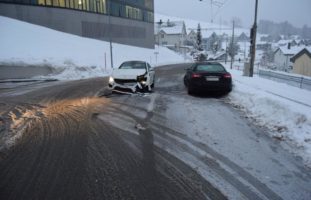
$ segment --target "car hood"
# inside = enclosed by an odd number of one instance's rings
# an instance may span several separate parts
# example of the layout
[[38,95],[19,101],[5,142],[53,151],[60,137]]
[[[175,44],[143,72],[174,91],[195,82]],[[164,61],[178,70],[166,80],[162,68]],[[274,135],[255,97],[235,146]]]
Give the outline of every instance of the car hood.
[[137,76],[143,75],[147,72],[146,71],[145,69],[114,69],[112,73],[112,77],[116,79],[135,79],[136,81]]

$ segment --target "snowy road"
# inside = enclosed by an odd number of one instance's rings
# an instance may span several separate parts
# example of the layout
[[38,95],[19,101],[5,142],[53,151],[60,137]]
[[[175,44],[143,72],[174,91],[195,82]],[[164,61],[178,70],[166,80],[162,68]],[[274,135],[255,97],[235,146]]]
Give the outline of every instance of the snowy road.
[[2,149],[0,156],[0,199],[179,199],[311,199],[311,171],[303,167],[302,161],[281,148],[277,140],[272,140],[264,129],[254,126],[242,113],[231,106],[226,97],[212,96],[198,97],[188,96],[182,82],[185,65],[173,65],[158,68],[156,72],[157,79],[154,93],[146,95],[122,95],[114,94],[108,97],[97,97],[107,80],[97,79],[55,83],[46,83],[41,87],[37,85],[28,85],[0,90],[0,144],[2,148],[12,145],[7,140],[8,136],[16,135],[15,144],[8,150]]

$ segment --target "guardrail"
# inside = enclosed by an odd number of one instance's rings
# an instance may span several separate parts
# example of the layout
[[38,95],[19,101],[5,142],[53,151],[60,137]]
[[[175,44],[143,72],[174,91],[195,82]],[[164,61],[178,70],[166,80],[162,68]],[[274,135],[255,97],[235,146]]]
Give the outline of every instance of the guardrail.
[[263,77],[281,82],[304,89],[311,90],[311,77],[310,79],[308,78],[284,74],[270,71],[263,70],[259,70],[259,73],[258,73],[260,77]]

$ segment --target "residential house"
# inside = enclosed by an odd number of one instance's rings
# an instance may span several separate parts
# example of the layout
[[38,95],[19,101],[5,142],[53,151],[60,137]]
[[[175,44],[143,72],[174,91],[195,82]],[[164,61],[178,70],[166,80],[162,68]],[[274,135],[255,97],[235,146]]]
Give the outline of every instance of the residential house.
[[289,44],[292,46],[290,47],[297,46],[297,44],[295,40],[290,40],[292,39],[288,40],[283,39],[279,41],[278,40],[277,44],[279,47],[286,46]]
[[262,34],[257,37],[259,37],[261,42],[273,42],[274,41],[274,37],[270,35],[266,34]]
[[250,40],[249,36],[248,36],[243,32],[237,37],[237,41],[240,42],[245,42]]
[[288,71],[292,69],[293,65],[293,63],[289,60],[300,51],[304,48],[302,47],[291,47],[290,43],[286,46],[282,46],[276,49],[276,50],[274,53],[274,62],[277,68],[277,70],[284,71]]
[[156,41],[156,43],[165,46],[176,49],[176,50],[180,48],[185,45],[188,37],[187,34],[185,24],[183,21],[168,21],[159,25],[158,30],[155,37]]
[[223,50],[215,53],[213,52],[208,52],[208,58],[206,59],[211,60],[223,61],[227,60],[227,55],[226,51]]
[[304,48],[300,51],[294,56],[291,58],[291,62],[293,62],[293,73],[299,74],[311,77],[311,47],[307,47],[305,48]]
[[192,30],[188,33],[187,40],[187,45],[195,46],[196,44],[197,37],[197,33],[193,30]]
[[256,48],[257,50],[261,50],[266,51],[272,49],[272,44],[268,42],[264,42],[260,41],[261,42],[256,42]]

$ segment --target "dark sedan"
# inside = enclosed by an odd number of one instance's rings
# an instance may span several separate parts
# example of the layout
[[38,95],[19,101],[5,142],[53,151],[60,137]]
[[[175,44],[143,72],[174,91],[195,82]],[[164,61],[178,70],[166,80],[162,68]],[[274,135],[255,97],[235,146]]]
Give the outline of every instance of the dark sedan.
[[219,91],[229,93],[232,89],[232,77],[230,73],[226,71],[225,67],[221,64],[217,62],[197,62],[199,63],[194,63],[190,68],[186,69],[187,71],[184,77],[184,83],[188,90],[189,95],[195,93],[193,92],[198,92],[213,91],[217,92]]

